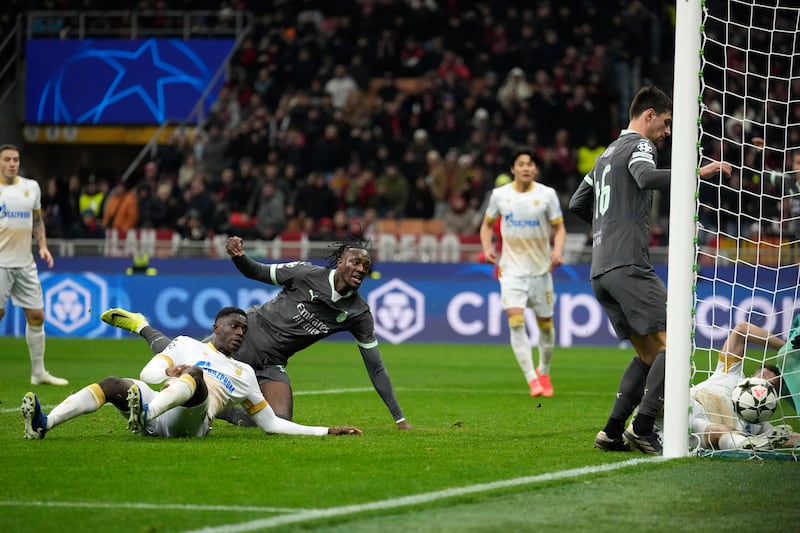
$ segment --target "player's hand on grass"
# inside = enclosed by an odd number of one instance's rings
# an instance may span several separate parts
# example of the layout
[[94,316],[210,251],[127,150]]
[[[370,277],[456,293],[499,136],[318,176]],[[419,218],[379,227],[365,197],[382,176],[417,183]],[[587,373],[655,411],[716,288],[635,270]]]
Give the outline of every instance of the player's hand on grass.
[[397,422],[397,428],[401,430],[409,430],[413,429],[413,425],[412,427],[407,421],[403,420],[404,421]]
[[363,436],[363,432],[359,428],[351,426],[337,426],[333,427],[328,427],[328,435],[356,435]]

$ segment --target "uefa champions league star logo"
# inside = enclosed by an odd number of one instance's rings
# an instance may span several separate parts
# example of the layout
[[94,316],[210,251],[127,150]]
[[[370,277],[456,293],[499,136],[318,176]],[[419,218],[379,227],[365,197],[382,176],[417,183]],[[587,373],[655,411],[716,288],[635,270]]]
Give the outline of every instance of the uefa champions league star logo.
[[424,295],[406,283],[396,278],[369,293],[368,300],[375,317],[375,329],[377,334],[394,344],[398,344],[412,337],[424,329],[425,315],[425,302]]
[[[97,124],[120,123],[159,124],[167,120],[187,120],[211,83],[221,84],[221,79],[216,81],[213,76],[233,44],[233,40],[189,40],[151,38],[144,40],[87,39],[78,41],[61,41],[59,49],[48,48],[47,42],[33,41],[29,55],[28,80],[29,103],[26,115],[29,121],[38,124]],[[211,106],[212,98],[207,96],[203,103],[206,110]]]

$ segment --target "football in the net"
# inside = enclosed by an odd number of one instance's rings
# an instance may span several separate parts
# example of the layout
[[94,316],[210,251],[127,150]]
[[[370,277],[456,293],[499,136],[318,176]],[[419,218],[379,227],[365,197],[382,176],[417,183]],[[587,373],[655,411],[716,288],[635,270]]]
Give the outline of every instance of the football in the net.
[[731,398],[735,412],[742,420],[752,423],[762,423],[770,419],[777,408],[779,399],[776,391],[770,382],[762,378],[750,377],[740,381],[733,389]]

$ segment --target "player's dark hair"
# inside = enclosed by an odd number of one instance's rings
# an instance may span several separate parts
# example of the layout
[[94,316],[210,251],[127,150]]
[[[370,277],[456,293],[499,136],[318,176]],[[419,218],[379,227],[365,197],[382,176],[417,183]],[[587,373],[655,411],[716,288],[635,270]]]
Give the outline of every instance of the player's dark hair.
[[786,386],[784,381],[780,370],[777,366],[770,364],[764,364],[762,368],[770,371],[776,375],[778,385],[779,386],[775,387],[779,397],[780,398],[785,396],[784,400],[785,398],[794,408],[795,404]]
[[20,151],[17,146],[16,146],[12,144],[2,144],[4,145],[0,145],[0,152],[7,150],[11,150],[19,152]]
[[672,111],[673,105],[671,98],[660,89],[652,85],[648,85],[641,88],[634,97],[631,103],[629,111],[629,118],[632,120],[638,117],[648,109],[653,108],[657,115]]
[[513,155],[510,161],[511,161],[510,168],[514,166],[518,158],[523,155],[528,155],[538,168],[540,165],[537,154],[535,152],[532,148],[526,148],[519,148]]
[[364,249],[371,257],[372,253],[372,243],[370,239],[356,235],[350,235],[330,244],[332,251],[327,257],[328,267],[335,269],[339,260],[348,249]]
[[242,309],[238,307],[232,306],[227,306],[219,310],[215,317],[215,323],[221,318],[234,314],[239,314],[245,318],[247,317],[246,312]]

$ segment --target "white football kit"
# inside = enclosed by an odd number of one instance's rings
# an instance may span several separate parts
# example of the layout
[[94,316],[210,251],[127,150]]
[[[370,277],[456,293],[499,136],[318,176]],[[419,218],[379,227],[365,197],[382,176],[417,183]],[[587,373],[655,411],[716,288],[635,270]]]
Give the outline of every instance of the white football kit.
[[720,354],[716,368],[710,377],[691,388],[690,395],[692,402],[692,413],[690,423],[692,432],[701,434],[710,423],[721,423],[747,435],[757,435],[770,431],[774,427],[768,422],[757,424],[749,423],[738,417],[734,411],[731,396],[733,390],[739,381],[744,378],[742,359],[728,354],[727,359],[724,354]]
[[27,309],[42,309],[44,306],[37,268],[33,257],[31,243],[33,223],[33,212],[41,210],[41,189],[36,181],[18,176],[13,184],[0,183],[0,308],[4,307],[9,295],[16,306]]
[[[240,402],[259,427],[268,432],[315,435],[326,435],[328,427],[305,426],[277,418],[263,396],[253,369],[247,364],[228,357],[216,350],[212,343],[204,343],[186,336],[178,336],[161,353],[155,356],[142,370],[140,376],[143,382],[153,385],[157,385],[174,378],[168,378],[165,371],[169,366],[192,365],[202,369],[208,391],[208,398],[199,407],[176,407],[147,422],[146,434],[166,437],[183,436],[203,436],[207,434],[214,418],[226,405]],[[150,403],[157,393],[149,387],[140,385],[143,403]]]
[[501,219],[502,248],[499,261],[499,279],[504,307],[531,307],[537,316],[546,317],[553,315],[553,286],[551,273],[551,238],[552,226],[561,223],[563,216],[556,192],[550,187],[534,182],[530,190],[523,192],[515,191],[513,182],[492,190],[485,217],[490,220]]

